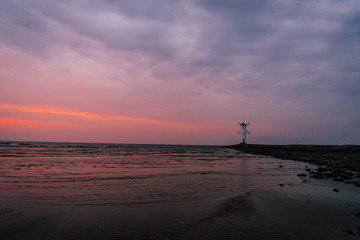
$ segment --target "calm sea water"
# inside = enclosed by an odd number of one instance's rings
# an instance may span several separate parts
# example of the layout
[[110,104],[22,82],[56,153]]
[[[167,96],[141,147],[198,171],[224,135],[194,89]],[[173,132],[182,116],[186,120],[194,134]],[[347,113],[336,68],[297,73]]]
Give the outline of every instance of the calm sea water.
[[229,149],[213,146],[143,145],[111,144],[79,144],[57,143],[5,143],[0,146],[0,195],[2,200],[20,203],[48,204],[148,204],[168,202],[187,201],[205,198],[215,198],[242,193],[255,188],[277,188],[282,178],[290,177],[287,181],[295,178],[295,182],[301,183],[300,179],[294,177],[298,171],[302,171],[304,164],[296,162],[288,162],[286,168],[278,168],[282,161],[263,157],[245,154]]
[[[328,196],[332,186],[327,182],[300,178],[296,174],[304,172],[305,165],[312,166],[304,163],[246,154],[230,149],[212,146],[144,145],[119,144],[36,143],[0,143],[0,234],[3,238],[14,239],[107,239],[117,239],[184,238],[197,239],[198,232],[182,236],[182,232],[193,232],[194,224],[219,216],[233,207],[221,207],[226,203],[246,206],[246,202],[239,202],[238,196],[245,196],[253,192],[276,192],[289,195],[308,194],[319,196]],[[233,230],[239,220],[235,224],[219,222],[204,228],[202,233],[205,237],[209,229],[224,229],[221,236],[225,239],[230,225]],[[339,199],[356,201],[360,200],[357,192],[351,189],[333,196]],[[264,235],[254,235],[253,240]],[[252,239],[248,232],[245,239]],[[266,235],[270,238],[281,235]],[[169,235],[170,230],[178,234]],[[244,230],[238,229],[238,233]]]
[[12,143],[0,145],[0,188],[2,200],[21,203],[60,204],[143,204],[178,201],[185,201],[202,198],[216,197],[220,194],[228,194],[239,190],[238,182],[233,179],[241,175],[238,171],[240,162],[236,158],[242,156],[233,151],[217,147],[201,146],[145,145],[80,144],[46,143],[33,144],[29,143]]

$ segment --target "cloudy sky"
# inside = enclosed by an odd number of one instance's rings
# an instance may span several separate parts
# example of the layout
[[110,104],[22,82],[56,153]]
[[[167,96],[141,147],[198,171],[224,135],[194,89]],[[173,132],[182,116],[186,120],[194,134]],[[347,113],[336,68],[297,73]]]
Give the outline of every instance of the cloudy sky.
[[360,0],[299,0],[295,1],[279,0],[132,0],[74,1],[26,0],[2,0],[0,7],[0,140],[143,143],[194,144],[230,144],[240,142],[238,121],[250,121],[248,143],[259,143],[360,144]]

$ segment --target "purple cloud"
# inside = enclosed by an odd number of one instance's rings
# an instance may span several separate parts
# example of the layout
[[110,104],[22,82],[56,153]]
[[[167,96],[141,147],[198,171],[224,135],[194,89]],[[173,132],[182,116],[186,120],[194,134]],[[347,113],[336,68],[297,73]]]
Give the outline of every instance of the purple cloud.
[[[360,4],[357,0],[337,1],[333,0],[315,1],[241,1],[225,0],[164,1],[156,0],[136,2],[132,1],[48,1],[44,0],[18,1],[5,0],[0,7],[0,44],[10,49],[7,57],[17,51],[46,64],[46,68],[80,78],[75,83],[73,77],[53,76],[49,78],[35,75],[29,81],[34,82],[36,78],[42,92],[49,92],[52,87],[79,98],[70,98],[67,103],[87,110],[94,108],[100,111],[122,111],[129,114],[170,120],[182,118],[200,122],[207,121],[230,124],[243,119],[264,124],[307,132],[304,136],[279,137],[273,142],[360,143],[360,112],[357,105],[360,100],[360,30]],[[23,94],[25,82],[18,71],[7,74],[3,73],[0,82],[3,86],[1,101],[5,102],[14,96],[27,96],[27,101],[41,101],[30,93]],[[44,94],[53,105],[60,104],[60,96]],[[256,141],[265,141],[269,136],[261,135]],[[232,140],[237,138],[236,134],[228,138]],[[75,64],[72,68],[69,60]]]

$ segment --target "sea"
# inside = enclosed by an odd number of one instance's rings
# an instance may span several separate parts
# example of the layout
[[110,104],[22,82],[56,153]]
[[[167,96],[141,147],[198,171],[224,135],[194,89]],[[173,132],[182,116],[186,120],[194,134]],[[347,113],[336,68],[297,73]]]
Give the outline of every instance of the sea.
[[301,177],[296,175],[304,172],[305,167],[316,168],[316,166],[307,163],[249,154],[218,146],[171,145],[116,144],[67,143],[0,142],[0,239],[261,239],[289,239],[289,232],[274,228],[273,223],[257,212],[256,201],[251,201],[251,196],[265,194],[279,195],[292,198],[302,198],[308,202],[314,199],[325,199],[330,197],[345,204],[360,202],[359,191],[351,186],[341,185],[342,191],[334,193],[332,182]]

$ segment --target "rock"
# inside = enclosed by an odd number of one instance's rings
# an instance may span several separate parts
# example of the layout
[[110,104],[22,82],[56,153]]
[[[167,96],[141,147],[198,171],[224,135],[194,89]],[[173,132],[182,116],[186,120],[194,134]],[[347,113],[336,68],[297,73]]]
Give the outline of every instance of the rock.
[[336,181],[341,181],[341,182],[345,180],[343,179],[342,178],[338,176],[339,177],[334,177],[333,180]]
[[354,182],[354,184],[356,187],[360,187],[360,182]]
[[328,171],[327,166],[321,166],[323,167],[318,167],[318,172],[323,172]]
[[283,184],[279,184],[280,187],[283,187],[285,185]]
[[345,170],[341,169],[335,169],[333,170],[334,174],[340,174],[345,173]]
[[334,188],[333,191],[335,192],[339,192],[340,190],[336,188]]
[[280,168],[281,168],[284,166],[282,165],[277,166]]
[[352,176],[347,174],[348,173],[342,173],[344,174],[340,174],[340,178],[341,177],[345,180],[346,179],[347,180],[352,179]]
[[334,176],[335,175],[331,172],[324,172],[323,175],[327,178],[333,178]]
[[297,176],[302,177],[307,177],[307,174],[305,173],[300,173],[302,174],[297,174]]
[[355,235],[353,231],[349,229],[341,229],[342,232],[347,235]]

